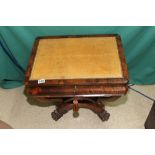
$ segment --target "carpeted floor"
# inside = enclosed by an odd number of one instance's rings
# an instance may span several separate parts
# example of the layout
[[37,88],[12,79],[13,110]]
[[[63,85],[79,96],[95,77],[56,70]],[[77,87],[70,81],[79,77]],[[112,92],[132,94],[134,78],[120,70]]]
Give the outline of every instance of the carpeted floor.
[[[52,104],[47,102],[45,103],[40,103],[33,100],[32,99],[27,101],[27,97],[23,94],[24,86],[18,88],[12,89],[0,89],[0,120],[4,121],[10,125],[14,128],[51,128],[49,129],[56,128],[103,128],[107,129],[112,128],[135,128],[144,129],[144,123],[151,108],[153,102],[131,90],[130,90],[126,96],[122,97],[116,101],[112,102],[106,103],[106,110],[111,114],[110,118],[107,122],[103,122],[92,112],[88,110],[84,109],[80,109],[80,114],[78,118],[73,118],[72,115],[72,111],[71,111],[65,115],[60,120],[56,122],[51,119],[51,112],[56,108]],[[153,98],[155,98],[155,85],[150,86],[134,86],[132,87],[140,91]]]

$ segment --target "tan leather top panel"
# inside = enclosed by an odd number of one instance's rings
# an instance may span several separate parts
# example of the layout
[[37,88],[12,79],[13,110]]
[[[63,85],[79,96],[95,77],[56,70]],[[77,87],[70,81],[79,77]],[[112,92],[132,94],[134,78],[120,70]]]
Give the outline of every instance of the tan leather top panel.
[[118,53],[117,45],[115,37],[84,37],[80,38],[70,38],[48,39],[41,39],[39,42],[37,52],[31,74],[30,80],[47,79],[76,79],[107,78],[113,78],[122,77],[122,73],[120,61]]

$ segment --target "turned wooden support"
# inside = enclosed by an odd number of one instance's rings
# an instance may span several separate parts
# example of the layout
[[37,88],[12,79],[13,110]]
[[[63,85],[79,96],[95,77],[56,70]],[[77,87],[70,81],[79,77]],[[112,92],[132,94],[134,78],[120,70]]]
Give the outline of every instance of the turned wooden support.
[[79,108],[79,106],[77,98],[76,97],[73,101],[73,110],[74,112],[78,112]]

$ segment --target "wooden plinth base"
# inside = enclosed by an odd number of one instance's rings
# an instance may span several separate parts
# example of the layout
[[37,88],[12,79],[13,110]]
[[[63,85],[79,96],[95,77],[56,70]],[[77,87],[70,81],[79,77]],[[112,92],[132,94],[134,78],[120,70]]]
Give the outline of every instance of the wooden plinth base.
[[60,118],[70,110],[73,109],[74,114],[77,114],[79,109],[80,108],[84,108],[92,110],[93,112],[97,114],[102,121],[107,121],[109,119],[110,115],[105,109],[105,107],[101,101],[100,99],[81,98],[78,98],[78,103],[75,108],[74,98],[70,98],[68,99],[64,99],[62,103],[58,105],[56,105],[56,110],[54,110],[51,114],[52,118],[56,121],[60,119]]

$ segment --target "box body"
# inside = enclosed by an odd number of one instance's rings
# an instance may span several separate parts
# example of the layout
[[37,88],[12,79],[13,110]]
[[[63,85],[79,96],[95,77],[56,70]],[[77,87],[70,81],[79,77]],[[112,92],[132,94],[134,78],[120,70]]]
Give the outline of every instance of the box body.
[[128,81],[128,72],[123,49],[120,36],[118,35],[109,34],[105,35],[101,35],[69,36],[60,36],[38,37],[35,41],[30,59],[25,76],[25,89],[27,94],[32,96],[41,97],[51,98],[74,97],[101,97],[120,96],[126,94],[128,87],[127,85]]

